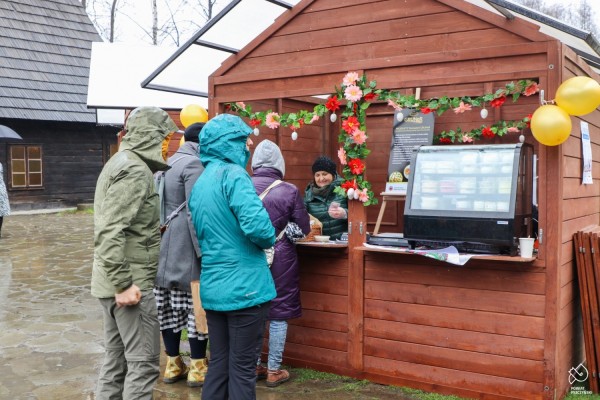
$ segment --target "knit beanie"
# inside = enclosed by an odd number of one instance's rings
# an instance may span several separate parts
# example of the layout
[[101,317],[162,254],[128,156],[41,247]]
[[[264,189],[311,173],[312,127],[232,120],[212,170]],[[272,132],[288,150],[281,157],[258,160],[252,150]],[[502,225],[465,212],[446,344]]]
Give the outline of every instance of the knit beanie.
[[200,132],[204,126],[206,124],[199,122],[198,122],[189,126],[185,129],[184,136],[186,142],[190,142],[199,143],[199,136]]
[[313,175],[319,171],[323,171],[327,172],[331,174],[335,177],[337,176],[336,165],[333,160],[326,156],[319,156],[315,161],[312,166]]

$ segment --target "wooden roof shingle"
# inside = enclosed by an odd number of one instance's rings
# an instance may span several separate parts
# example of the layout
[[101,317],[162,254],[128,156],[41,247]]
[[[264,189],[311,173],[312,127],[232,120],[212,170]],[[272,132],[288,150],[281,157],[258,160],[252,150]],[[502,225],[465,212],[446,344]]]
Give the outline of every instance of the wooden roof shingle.
[[0,118],[8,118],[73,122],[96,122],[95,111],[86,108],[92,42],[102,41],[94,26],[78,0],[1,0],[0,5]]

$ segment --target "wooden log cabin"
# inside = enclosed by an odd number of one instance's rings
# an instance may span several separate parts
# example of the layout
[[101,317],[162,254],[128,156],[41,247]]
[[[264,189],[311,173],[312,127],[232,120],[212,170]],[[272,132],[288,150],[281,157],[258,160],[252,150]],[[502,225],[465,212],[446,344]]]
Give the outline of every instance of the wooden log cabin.
[[[534,145],[537,162],[540,245],[534,262],[508,256],[474,257],[463,268],[415,255],[391,253],[363,248],[366,230],[372,232],[379,209],[350,201],[349,222],[355,227],[366,223],[368,230],[352,229],[347,246],[324,248],[299,245],[303,317],[291,322],[284,362],[378,382],[474,398],[497,399],[556,399],[569,392],[569,369],[585,361],[572,236],[579,228],[600,223],[600,189],[596,178],[594,185],[582,185],[581,121],[589,123],[593,157],[593,176],[600,177],[600,110],[583,116],[572,117],[573,129],[566,143],[553,147],[542,146],[525,130],[526,142]],[[381,88],[411,93],[420,87],[422,98],[484,95],[518,79],[534,79],[550,100],[563,80],[575,76],[588,76],[600,81],[597,71],[573,48],[545,33],[535,23],[495,11],[489,4],[507,3],[500,1],[433,0],[302,0],[236,55],[231,56],[209,78],[209,109],[211,114],[226,112],[225,103],[242,101],[256,109],[283,113],[312,108],[320,99],[314,96],[332,93],[348,70],[364,73]],[[315,124],[300,128],[298,140],[292,141],[288,127],[272,130],[262,127],[256,142],[268,137],[280,146],[288,164],[286,179],[303,189],[311,178],[311,164],[318,155],[327,154],[336,160],[338,125],[323,118]],[[371,155],[367,158],[368,177],[377,193],[384,192],[394,109],[378,102],[368,109],[367,125]],[[493,110],[488,121],[520,119],[540,106],[539,94]],[[480,126],[479,112],[456,115],[448,113],[436,118],[435,131]],[[398,201],[385,210],[382,230],[402,233],[403,203]],[[491,143],[516,143],[518,138],[509,134]]]

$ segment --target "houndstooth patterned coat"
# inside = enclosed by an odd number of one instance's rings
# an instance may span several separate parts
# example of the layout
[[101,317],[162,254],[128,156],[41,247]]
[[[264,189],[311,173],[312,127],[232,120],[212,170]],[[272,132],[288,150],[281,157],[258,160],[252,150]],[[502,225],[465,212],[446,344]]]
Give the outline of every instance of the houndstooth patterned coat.
[[3,165],[0,162],[0,217],[2,217],[10,214],[10,207],[6,187],[4,181]]

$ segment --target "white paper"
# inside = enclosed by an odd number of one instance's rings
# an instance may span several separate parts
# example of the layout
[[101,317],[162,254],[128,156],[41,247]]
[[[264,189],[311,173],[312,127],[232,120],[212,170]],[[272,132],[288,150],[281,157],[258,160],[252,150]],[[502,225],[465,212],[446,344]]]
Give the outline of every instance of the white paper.
[[582,145],[583,163],[582,180],[582,184],[593,184],[592,173],[592,154],[590,140],[589,130],[589,126],[587,122],[581,120],[581,137]]

